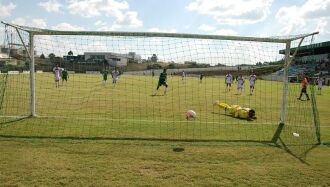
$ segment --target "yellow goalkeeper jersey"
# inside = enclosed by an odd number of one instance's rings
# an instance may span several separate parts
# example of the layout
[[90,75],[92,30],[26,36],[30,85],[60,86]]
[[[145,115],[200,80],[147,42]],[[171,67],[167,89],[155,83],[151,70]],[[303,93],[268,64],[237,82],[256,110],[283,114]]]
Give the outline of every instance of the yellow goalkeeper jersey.
[[241,106],[237,105],[229,105],[225,103],[221,103],[217,102],[214,104],[217,105],[221,108],[222,108],[227,112],[229,112],[229,114],[235,117],[240,118],[246,119],[250,118],[249,114],[252,109],[250,108],[242,108]]

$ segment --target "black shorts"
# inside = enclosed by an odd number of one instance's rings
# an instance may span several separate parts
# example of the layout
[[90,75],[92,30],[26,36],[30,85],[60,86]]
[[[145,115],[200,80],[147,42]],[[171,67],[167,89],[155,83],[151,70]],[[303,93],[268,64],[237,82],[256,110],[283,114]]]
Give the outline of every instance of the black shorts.
[[157,87],[163,86],[167,87],[168,86],[166,82],[162,81],[160,81],[159,83],[158,81],[158,86]]
[[301,89],[301,93],[307,93],[306,87],[305,87]]
[[227,86],[231,87],[231,83],[226,83],[227,87],[229,87]]

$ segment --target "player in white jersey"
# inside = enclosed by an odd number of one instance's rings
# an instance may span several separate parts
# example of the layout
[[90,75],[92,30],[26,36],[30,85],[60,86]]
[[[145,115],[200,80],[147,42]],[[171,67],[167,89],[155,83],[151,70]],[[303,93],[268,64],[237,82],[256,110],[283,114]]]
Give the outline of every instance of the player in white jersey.
[[318,94],[321,95],[321,93],[323,85],[323,79],[321,77],[318,77],[317,81],[316,79],[316,82],[318,86]]
[[245,80],[244,82],[244,80],[243,76],[240,74],[237,78],[237,89],[239,94],[241,94],[243,90]]
[[252,95],[255,87],[255,83],[257,78],[254,72],[252,75],[251,74],[249,79],[250,85],[250,95]]
[[53,69],[54,74],[55,86],[58,87],[59,87],[60,73],[61,75],[62,67],[61,69],[57,63],[56,65]]
[[181,74],[182,80],[183,81],[185,81],[186,75],[186,74],[183,70],[182,72],[182,76]]
[[230,91],[231,86],[233,79],[232,75],[229,73],[225,76],[226,90],[226,91]]
[[111,82],[114,84],[116,84],[118,79],[119,73],[119,72],[116,68],[116,66],[111,73],[113,81]]

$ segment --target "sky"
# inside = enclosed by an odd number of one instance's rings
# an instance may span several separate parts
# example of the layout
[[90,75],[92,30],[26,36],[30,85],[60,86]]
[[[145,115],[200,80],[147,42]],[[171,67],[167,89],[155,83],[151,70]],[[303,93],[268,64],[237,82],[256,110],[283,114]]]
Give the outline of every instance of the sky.
[[[210,34],[260,37],[294,35],[318,31],[320,34],[316,36],[314,42],[322,42],[330,40],[330,0],[225,0],[0,0],[0,20],[11,23],[28,26],[58,30],[111,31],[158,32],[181,33]],[[4,38],[4,28],[0,25],[0,39]]]
[[12,23],[43,28],[63,30],[87,30],[110,31],[127,31],[160,32],[212,34],[250,36],[255,36],[259,37],[307,33],[318,31],[320,32],[316,39],[319,42],[330,40],[330,0],[231,0],[123,0],[23,0],[0,0],[0,20]]

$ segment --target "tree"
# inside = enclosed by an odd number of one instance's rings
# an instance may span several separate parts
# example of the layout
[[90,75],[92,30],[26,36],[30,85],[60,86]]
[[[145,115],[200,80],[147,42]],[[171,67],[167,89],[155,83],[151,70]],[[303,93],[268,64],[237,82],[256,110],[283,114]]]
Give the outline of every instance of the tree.
[[153,54],[151,58],[152,63],[153,62],[157,62],[158,60],[158,58],[156,54]]
[[73,52],[71,50],[68,52],[68,56],[73,56]]
[[48,58],[53,59],[56,57],[54,53],[50,53],[48,56]]
[[45,59],[45,55],[43,53],[40,55],[40,59]]
[[147,67],[147,69],[160,69],[163,67],[159,64],[149,64]]
[[175,63],[171,63],[166,67],[169,69],[174,69],[175,67]]

